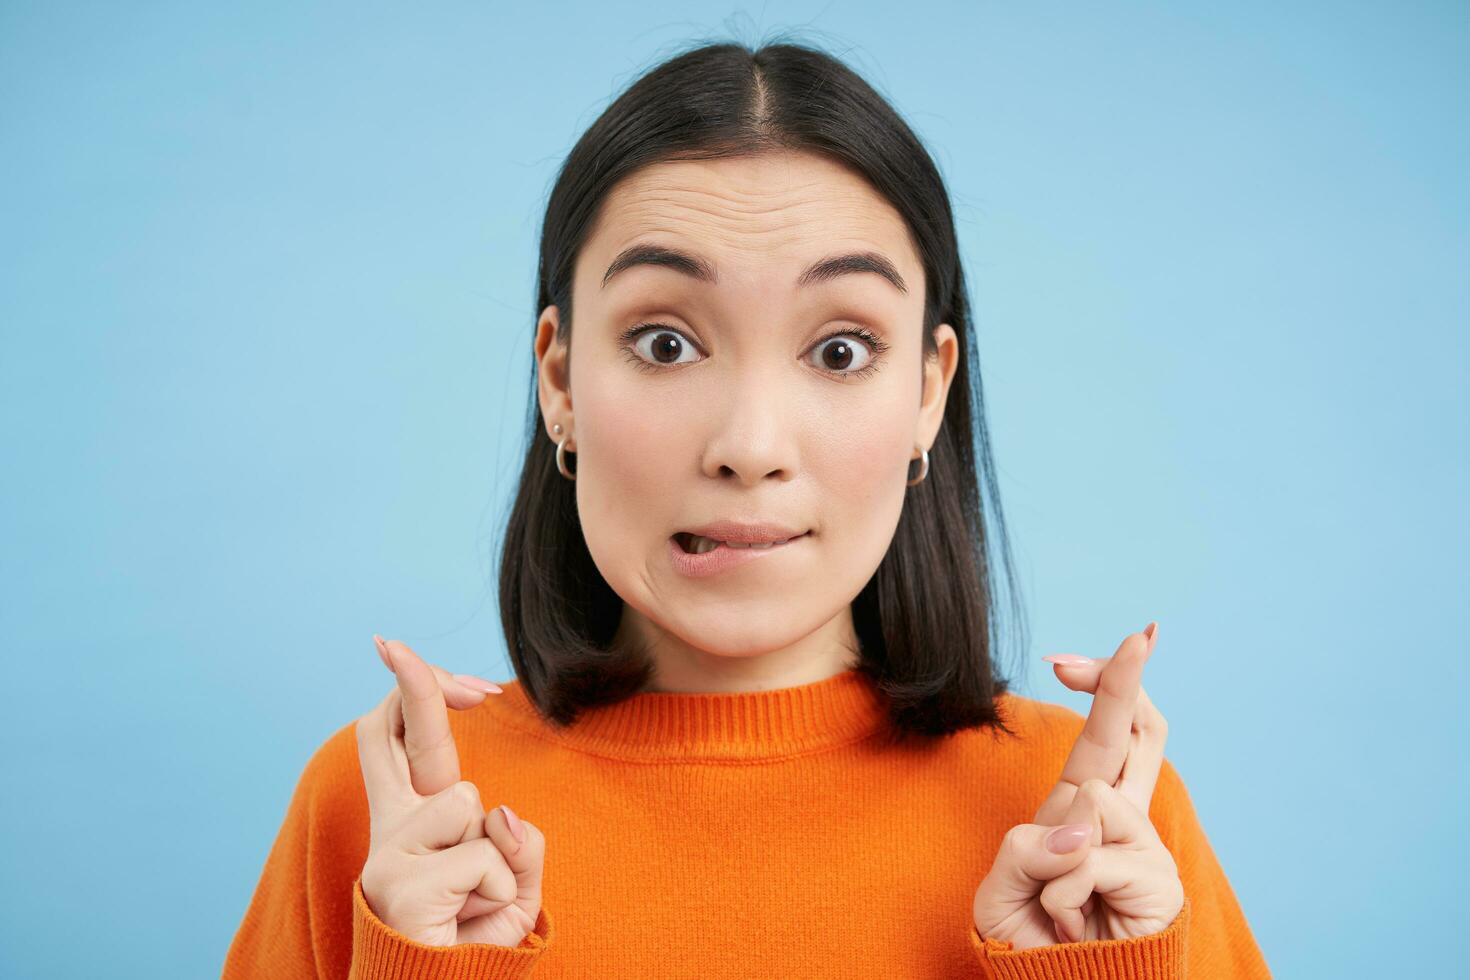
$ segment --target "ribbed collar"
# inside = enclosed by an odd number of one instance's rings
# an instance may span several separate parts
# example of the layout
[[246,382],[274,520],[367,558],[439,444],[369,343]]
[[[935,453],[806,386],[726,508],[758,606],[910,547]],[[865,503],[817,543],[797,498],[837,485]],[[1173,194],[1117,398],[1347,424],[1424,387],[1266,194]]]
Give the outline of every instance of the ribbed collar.
[[821,750],[860,740],[880,730],[887,723],[887,703],[872,681],[852,667],[829,678],[800,686],[754,692],[722,693],[641,692],[614,704],[585,709],[571,727],[558,729],[540,716],[518,679],[502,684],[505,693],[492,699],[496,716],[510,725],[591,754],[639,761],[720,760],[756,761]]

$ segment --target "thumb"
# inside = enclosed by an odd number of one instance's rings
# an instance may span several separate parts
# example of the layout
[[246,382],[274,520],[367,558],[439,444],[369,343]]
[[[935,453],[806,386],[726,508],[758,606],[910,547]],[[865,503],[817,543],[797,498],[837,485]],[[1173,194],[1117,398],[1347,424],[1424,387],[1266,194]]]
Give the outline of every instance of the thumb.
[[1088,851],[1093,829],[1091,824],[1052,826],[1037,824],[1023,824],[1012,827],[1005,835],[993,866],[976,893],[976,913],[983,907],[1002,918],[1013,909],[1034,899],[1046,882],[1074,869],[1084,860]]
[[[503,808],[499,806],[485,812],[482,824],[475,826],[496,848],[514,877],[516,888],[515,901],[534,923],[540,908],[545,839],[537,827],[516,818],[526,839],[522,842],[517,840],[507,821]],[[504,902],[473,892],[468,895],[464,906],[457,915],[458,921],[462,922],[489,913],[497,912],[506,906]]]
[[544,863],[545,837],[536,826],[520,819],[508,806],[502,805],[487,811],[484,822],[486,833],[501,852],[519,884],[521,897],[539,897]]

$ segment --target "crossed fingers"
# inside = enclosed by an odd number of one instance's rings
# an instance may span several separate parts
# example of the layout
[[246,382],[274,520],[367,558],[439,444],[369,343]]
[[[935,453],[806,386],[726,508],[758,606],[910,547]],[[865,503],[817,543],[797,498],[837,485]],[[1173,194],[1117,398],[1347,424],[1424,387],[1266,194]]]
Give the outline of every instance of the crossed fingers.
[[1158,626],[1152,622],[1144,631],[1127,636],[1113,656],[1080,665],[1058,663],[1055,669],[1060,680],[1070,688],[1095,693],[1092,708],[1067,759],[1060,778],[1037,813],[1033,822],[1050,825],[1061,825],[1081,785],[1094,778],[1115,789],[1146,816],[1162,764],[1168,724],[1146,694],[1141,683],[1143,668],[1155,646]]

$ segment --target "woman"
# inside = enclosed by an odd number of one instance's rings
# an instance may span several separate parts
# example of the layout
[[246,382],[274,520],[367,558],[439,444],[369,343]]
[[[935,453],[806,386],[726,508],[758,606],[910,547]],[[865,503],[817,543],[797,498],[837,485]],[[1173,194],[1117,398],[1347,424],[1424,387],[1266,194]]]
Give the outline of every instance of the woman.
[[1158,627],[1129,634],[1110,659],[1057,664],[1063,684],[1096,695],[1089,715],[1010,694],[993,656],[1002,635],[989,532],[1011,574],[998,503],[986,523],[976,473],[996,500],[965,288],[946,189],[927,151],[883,99],[841,63],[806,46],[717,44],[683,53],[644,76],[606,110],[572,150],[549,200],[541,246],[531,439],[501,558],[501,609],[516,679],[500,686],[431,666],[403,643],[373,638],[396,683],[375,710],[334,734],[309,762],[225,965],[224,976],[701,977],[1257,977],[1270,975],[1177,773],[1163,757],[1165,722],[1140,685]]

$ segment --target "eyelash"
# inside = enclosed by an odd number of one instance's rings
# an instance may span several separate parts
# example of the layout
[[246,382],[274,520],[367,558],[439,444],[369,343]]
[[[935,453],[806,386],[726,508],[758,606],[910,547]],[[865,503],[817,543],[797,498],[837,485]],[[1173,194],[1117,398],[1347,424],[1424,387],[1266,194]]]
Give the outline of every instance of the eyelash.
[[[858,327],[851,329],[837,331],[818,340],[811,349],[815,350],[832,340],[841,337],[855,337],[863,341],[870,349],[872,353],[868,364],[856,371],[827,371],[844,379],[866,378],[878,370],[884,354],[888,349],[888,345],[867,328]],[[625,330],[620,337],[621,347],[633,365],[650,373],[658,373],[679,365],[660,365],[647,361],[633,349],[633,343],[644,333],[654,331],[674,333],[689,342],[680,330],[662,323],[639,323]]]

